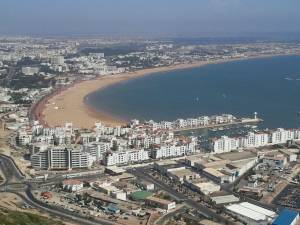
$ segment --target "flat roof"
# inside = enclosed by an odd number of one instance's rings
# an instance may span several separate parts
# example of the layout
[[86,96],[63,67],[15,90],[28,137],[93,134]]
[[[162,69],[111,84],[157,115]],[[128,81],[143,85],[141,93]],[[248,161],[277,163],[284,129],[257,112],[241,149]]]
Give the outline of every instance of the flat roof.
[[106,167],[106,169],[115,173],[124,173],[125,171],[125,170],[119,167],[115,166],[108,166],[110,167]]
[[267,216],[272,217],[276,216],[276,213],[272,211],[256,205],[252,204],[248,202],[243,202],[239,204],[242,206],[248,208],[254,211],[257,211],[266,215]]
[[290,210],[285,208],[285,209],[282,210],[279,215],[276,219],[272,224],[273,225],[288,225],[292,224],[292,223],[299,215],[299,213],[295,211]]
[[192,184],[200,188],[201,189],[208,189],[218,187],[219,187],[221,186],[212,182],[201,182],[200,183],[196,183]]
[[239,198],[234,196],[235,195],[223,195],[225,196],[221,196],[211,197],[212,200],[216,202],[216,204],[225,204],[229,203],[238,202],[239,200]]
[[225,207],[230,211],[231,211],[235,213],[251,219],[255,221],[267,221],[271,218],[273,218],[276,216],[275,212],[271,211],[253,204],[246,202],[241,202],[243,203],[233,204]]
[[222,177],[226,176],[226,175],[213,168],[206,168],[202,171],[206,171],[205,172],[210,174],[216,177]]
[[177,164],[178,163],[174,160],[162,160],[164,161],[160,161],[153,163],[159,166],[172,165]]
[[237,161],[247,159],[254,158],[258,156],[254,153],[249,151],[242,151],[240,152],[232,152],[217,154],[217,157],[221,158],[225,160]]
[[218,160],[216,161],[212,161],[205,163],[201,164],[206,168],[221,168],[227,164],[230,163],[230,160]]
[[198,174],[189,169],[182,169],[180,170],[179,170],[172,171],[168,172],[176,176],[181,177],[188,175],[191,175]]

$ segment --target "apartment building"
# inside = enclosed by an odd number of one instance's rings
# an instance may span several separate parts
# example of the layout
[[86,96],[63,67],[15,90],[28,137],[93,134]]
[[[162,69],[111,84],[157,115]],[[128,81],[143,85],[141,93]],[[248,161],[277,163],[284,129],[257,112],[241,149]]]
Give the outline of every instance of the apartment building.
[[131,163],[135,163],[142,162],[148,160],[149,160],[149,153],[143,149],[139,150],[130,150],[126,151],[114,152],[109,153],[105,156],[104,163],[107,166],[119,165],[123,165]]

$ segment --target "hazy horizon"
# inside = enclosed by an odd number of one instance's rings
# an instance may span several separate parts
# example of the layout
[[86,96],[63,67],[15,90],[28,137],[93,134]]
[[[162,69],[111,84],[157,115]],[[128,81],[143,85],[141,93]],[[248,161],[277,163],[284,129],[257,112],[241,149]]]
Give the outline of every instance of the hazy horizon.
[[292,0],[283,1],[279,0],[189,0],[184,1],[176,0],[154,0],[150,1],[142,0],[112,0],[108,1],[94,0],[50,0],[28,0],[24,1],[10,0],[0,0],[0,35],[106,35],[177,36],[243,36],[264,35],[287,36],[291,35],[300,36],[300,1]]

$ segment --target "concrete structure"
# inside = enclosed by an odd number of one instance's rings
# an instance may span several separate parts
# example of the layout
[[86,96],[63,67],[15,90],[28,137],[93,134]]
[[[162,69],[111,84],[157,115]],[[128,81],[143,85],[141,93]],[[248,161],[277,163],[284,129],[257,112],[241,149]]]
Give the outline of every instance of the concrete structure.
[[64,147],[50,147],[40,151],[36,153],[31,155],[31,164],[34,169],[39,170],[69,170],[79,168],[89,168],[95,160],[89,153],[82,151],[82,149],[76,149]]
[[220,185],[216,184],[212,182],[203,181],[199,181],[195,180],[196,181],[188,181],[184,183],[192,189],[193,190],[202,193],[206,195],[208,195],[214,192],[220,191]]
[[172,201],[167,200],[158,198],[156,197],[148,197],[147,199],[146,197],[145,203],[150,206],[159,208],[164,209],[168,211],[172,209],[176,208],[176,203]]
[[175,170],[168,172],[168,177],[169,177],[175,181],[182,183],[185,181],[193,180],[199,178],[200,176],[199,174],[194,172],[189,169],[183,169],[179,170]]
[[222,204],[227,204],[237,202],[239,201],[239,198],[234,196],[235,195],[223,195],[225,196],[221,196],[211,197],[212,201],[214,201],[217,205]]
[[155,170],[156,170],[160,173],[164,175],[169,175],[167,174],[173,171],[177,171],[185,169],[186,167],[179,164],[176,161],[172,160],[165,160],[163,161],[155,162],[153,165]]

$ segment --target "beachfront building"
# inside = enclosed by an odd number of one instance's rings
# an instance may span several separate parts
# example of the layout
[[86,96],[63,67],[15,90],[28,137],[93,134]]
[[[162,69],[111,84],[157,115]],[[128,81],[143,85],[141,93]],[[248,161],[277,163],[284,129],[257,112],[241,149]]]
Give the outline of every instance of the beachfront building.
[[210,140],[208,145],[210,150],[216,153],[226,152],[239,149],[250,148],[256,148],[270,145],[281,144],[285,144],[287,141],[300,140],[300,130],[296,129],[286,130],[282,128],[278,128],[277,130],[261,132],[250,132],[244,136],[232,138],[225,136],[220,137],[222,138],[215,138]]
[[220,138],[216,138],[211,140],[209,144],[209,148],[215,153],[220,153],[227,152],[238,149],[239,147],[239,139],[235,138],[231,138],[227,136],[223,136]]
[[83,145],[83,149],[87,152],[89,152],[92,156],[96,158],[97,161],[99,161],[103,160],[106,153],[107,152],[109,151],[112,146],[112,144],[111,142],[107,142],[101,141],[103,142],[93,142]]
[[143,162],[149,160],[149,152],[144,150],[145,149],[142,149],[138,150],[130,150],[117,152],[113,152],[107,153],[107,154],[104,159],[104,163],[106,166],[121,165],[126,165],[132,163],[136,163]]
[[162,121],[158,123],[155,122],[151,120],[147,122],[151,125],[153,129],[163,129],[167,130],[180,129],[186,129],[190,128],[197,127],[212,125],[219,124],[232,123],[236,121],[236,119],[233,115],[227,114],[222,114],[222,115],[207,117],[209,116],[202,116],[197,118],[179,119],[178,119],[174,121]]
[[50,147],[40,151],[31,155],[31,164],[34,169],[39,170],[71,170],[77,168],[89,168],[96,159],[89,153],[84,151],[80,148],[60,147]]
[[176,142],[172,144],[166,144],[154,146],[152,150],[151,148],[151,158],[156,159],[165,158],[178,157],[182,156],[189,155],[195,152],[196,150],[197,142],[196,144],[197,139],[196,138],[192,138],[186,143],[182,143]]
[[278,128],[278,129],[274,131],[269,133],[270,141],[273,144],[280,144],[285,143],[289,140],[296,140],[300,138],[299,134],[299,130],[294,129],[290,130],[286,130],[282,128]]
[[261,132],[249,132],[246,136],[240,139],[240,146],[246,148],[254,148],[268,145],[269,141],[269,138],[267,133]]

